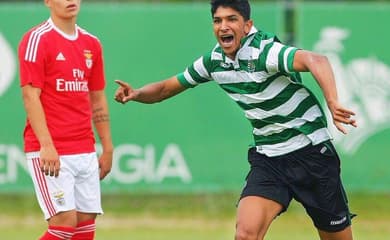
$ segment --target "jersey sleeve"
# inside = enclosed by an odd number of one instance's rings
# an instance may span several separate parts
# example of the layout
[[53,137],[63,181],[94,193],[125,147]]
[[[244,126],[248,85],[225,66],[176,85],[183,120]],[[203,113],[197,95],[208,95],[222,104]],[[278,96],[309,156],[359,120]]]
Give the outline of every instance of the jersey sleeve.
[[96,39],[95,46],[95,52],[92,56],[93,61],[93,65],[92,69],[91,78],[89,81],[89,90],[94,91],[103,90],[105,87],[105,78],[104,63],[102,46],[99,40]]
[[207,55],[199,58],[192,64],[188,67],[186,68],[184,72],[177,75],[177,77],[179,81],[183,86],[187,88],[194,87],[202,83],[204,83],[212,80],[212,78],[210,74],[210,68],[211,62],[208,56]]
[[44,41],[37,41],[35,35],[30,32],[23,36],[18,48],[18,54],[20,78],[20,86],[24,86],[30,84],[35,87],[40,88],[44,88],[45,74],[44,62],[45,60],[45,52]]
[[284,45],[279,42],[272,42],[268,44],[267,44],[264,49],[264,53],[266,54],[266,60],[265,65],[268,72],[279,72],[290,73],[294,72],[293,66],[293,62],[295,53],[298,49],[294,47]]

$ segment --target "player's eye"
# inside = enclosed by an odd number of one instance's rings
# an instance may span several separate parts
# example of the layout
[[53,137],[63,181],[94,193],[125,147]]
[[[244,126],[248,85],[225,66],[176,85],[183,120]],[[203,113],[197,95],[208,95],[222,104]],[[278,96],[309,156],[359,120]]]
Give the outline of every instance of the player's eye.
[[219,18],[214,18],[213,21],[214,24],[218,24],[221,23],[222,20]]

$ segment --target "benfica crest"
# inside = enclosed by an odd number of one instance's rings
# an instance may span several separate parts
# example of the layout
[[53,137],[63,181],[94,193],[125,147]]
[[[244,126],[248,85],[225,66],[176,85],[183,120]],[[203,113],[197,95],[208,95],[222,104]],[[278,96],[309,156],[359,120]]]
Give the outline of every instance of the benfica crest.
[[88,69],[92,69],[91,68],[93,64],[92,55],[93,57],[93,55],[90,50],[84,50],[84,53],[86,65]]

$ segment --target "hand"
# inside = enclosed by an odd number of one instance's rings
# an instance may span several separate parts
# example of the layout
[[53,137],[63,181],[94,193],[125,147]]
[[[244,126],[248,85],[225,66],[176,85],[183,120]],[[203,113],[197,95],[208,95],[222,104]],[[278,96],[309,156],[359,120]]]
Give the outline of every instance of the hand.
[[99,158],[100,177],[100,180],[104,179],[108,174],[111,170],[112,166],[112,152],[104,152],[104,150],[102,154]]
[[54,146],[50,146],[48,147],[41,147],[40,152],[40,169],[47,177],[48,175],[58,177],[60,168],[60,163],[59,156]]
[[345,128],[344,128],[342,124],[353,125],[351,126],[357,127],[357,125],[356,120],[351,118],[356,114],[350,110],[344,108],[337,102],[328,103],[328,107],[332,115],[333,121],[334,124],[339,131],[345,134],[347,134],[347,132]]
[[127,83],[120,80],[115,80],[115,81],[119,86],[117,90],[116,89],[115,97],[114,99],[118,102],[124,104],[129,101],[134,99],[137,95],[137,91],[136,91]]

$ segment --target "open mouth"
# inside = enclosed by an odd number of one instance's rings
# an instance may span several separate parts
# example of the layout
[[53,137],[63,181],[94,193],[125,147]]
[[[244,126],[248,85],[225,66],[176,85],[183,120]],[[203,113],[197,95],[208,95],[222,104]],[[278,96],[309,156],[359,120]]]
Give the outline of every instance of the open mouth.
[[222,43],[225,44],[229,44],[233,43],[234,37],[234,36],[230,34],[228,35],[224,35],[220,37]]

